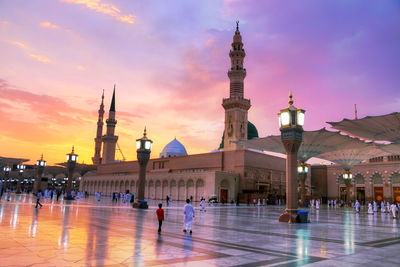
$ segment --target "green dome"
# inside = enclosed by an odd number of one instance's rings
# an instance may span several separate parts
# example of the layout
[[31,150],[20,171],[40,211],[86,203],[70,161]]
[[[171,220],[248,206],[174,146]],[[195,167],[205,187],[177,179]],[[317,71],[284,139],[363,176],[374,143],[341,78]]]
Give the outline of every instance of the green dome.
[[[259,137],[257,128],[256,127],[256,126],[249,121],[248,122],[248,127],[247,132],[248,136],[248,140],[250,140],[254,138],[258,138]],[[225,132],[223,132],[223,134],[222,139],[220,144],[219,149],[223,149],[224,147],[224,136]]]

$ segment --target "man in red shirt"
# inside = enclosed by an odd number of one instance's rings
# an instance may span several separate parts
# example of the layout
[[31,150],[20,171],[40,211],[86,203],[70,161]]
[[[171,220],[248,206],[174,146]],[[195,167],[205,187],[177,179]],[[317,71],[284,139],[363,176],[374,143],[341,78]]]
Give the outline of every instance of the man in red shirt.
[[159,224],[158,233],[162,233],[161,232],[162,221],[164,220],[164,210],[162,209],[162,205],[161,203],[157,206],[160,208],[156,210],[157,217]]

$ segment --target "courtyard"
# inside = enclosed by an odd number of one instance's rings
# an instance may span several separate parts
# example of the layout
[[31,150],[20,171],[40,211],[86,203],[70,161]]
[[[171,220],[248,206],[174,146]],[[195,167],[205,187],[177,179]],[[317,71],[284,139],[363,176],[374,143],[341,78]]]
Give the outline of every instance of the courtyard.
[[285,206],[251,206],[243,205],[207,206],[206,212],[201,212],[195,202],[196,214],[192,235],[183,233],[183,202],[174,202],[165,208],[165,219],[161,235],[157,233],[158,224],[155,213],[157,201],[150,202],[149,210],[133,210],[128,203],[113,203],[108,197],[98,201],[91,197],[70,202],[44,200],[42,208],[35,209],[34,205],[35,199],[28,195],[14,195],[9,202],[3,197],[0,204],[0,266],[203,266],[296,266],[300,265],[315,266],[352,266],[359,265],[378,266],[398,266],[400,259],[398,252],[400,248],[399,222],[386,214],[367,215],[364,208],[360,214],[355,214],[353,210],[344,208],[329,208],[324,205],[318,210],[310,209],[310,224],[290,224],[278,222],[278,217]]

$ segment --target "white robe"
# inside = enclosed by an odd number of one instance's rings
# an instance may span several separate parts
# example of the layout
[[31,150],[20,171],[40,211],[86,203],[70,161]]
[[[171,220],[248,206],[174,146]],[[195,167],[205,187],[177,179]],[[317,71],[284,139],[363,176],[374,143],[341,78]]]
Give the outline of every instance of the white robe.
[[371,214],[375,213],[373,212],[373,208],[371,203],[369,203],[368,206],[368,212],[366,213]]
[[355,208],[357,213],[359,213],[360,209],[360,203],[357,201],[355,204]]
[[316,202],[316,209],[319,209],[319,206],[320,204],[318,199]]
[[392,204],[391,206],[391,210],[393,218],[397,218],[397,214],[395,213],[397,213],[397,209],[396,205]]
[[184,207],[184,228],[186,231],[190,231],[192,230],[193,218],[195,215],[195,211],[192,205],[190,204],[186,204]]
[[383,201],[381,203],[381,213],[385,213],[385,205]]
[[205,211],[206,205],[205,201],[206,200],[202,199],[200,204],[201,206],[201,210],[204,211]]
[[373,205],[374,212],[378,212],[377,202],[375,201]]

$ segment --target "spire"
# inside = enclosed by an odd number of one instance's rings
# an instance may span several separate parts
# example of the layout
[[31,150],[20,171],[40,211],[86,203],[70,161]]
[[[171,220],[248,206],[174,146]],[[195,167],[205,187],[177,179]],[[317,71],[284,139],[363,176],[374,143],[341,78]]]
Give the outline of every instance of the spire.
[[74,144],[72,147],[72,150],[71,154],[74,154]]
[[43,161],[43,152],[41,155],[41,159],[39,160]]
[[239,21],[240,20],[236,21],[236,31],[239,32]]
[[359,119],[357,117],[357,106],[358,105],[354,104],[355,110],[355,120]]
[[113,97],[112,95],[112,100],[110,108],[109,112],[110,111],[111,113],[111,111],[115,112],[115,86],[114,84]]
[[288,102],[290,106],[292,106],[294,102],[293,100],[292,91],[290,90],[289,98],[289,102]]
[[103,88],[102,99],[101,105],[104,105],[104,90]]
[[146,125],[144,129],[143,137],[146,137],[147,133],[146,132]]

